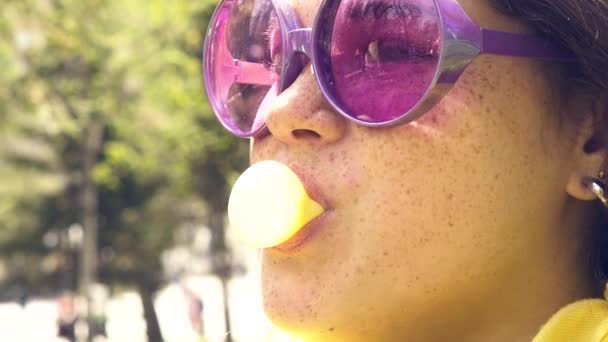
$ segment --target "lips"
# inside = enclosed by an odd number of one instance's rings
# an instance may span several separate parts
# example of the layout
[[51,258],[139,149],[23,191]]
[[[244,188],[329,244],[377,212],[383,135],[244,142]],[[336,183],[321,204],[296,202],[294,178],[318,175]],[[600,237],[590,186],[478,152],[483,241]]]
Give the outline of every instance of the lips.
[[313,177],[308,174],[301,168],[296,165],[292,165],[286,164],[298,177],[301,181],[306,191],[310,198],[320,204],[325,209],[324,213],[315,218],[302,227],[297,233],[286,241],[272,248],[284,253],[290,252],[294,252],[311,239],[324,227],[326,222],[333,213],[333,206],[328,199],[324,195],[320,187]]
[[315,237],[325,225],[330,216],[333,212],[333,210],[327,210],[321,215],[314,219],[308,223],[303,227],[293,236],[285,242],[272,248],[279,251],[283,253],[292,253],[297,251],[299,247],[303,245],[308,241]]
[[309,197],[318,203],[327,210],[329,210],[334,207],[325,196],[322,191],[319,185],[311,175],[303,171],[303,169],[297,165],[286,164],[298,177],[301,181]]

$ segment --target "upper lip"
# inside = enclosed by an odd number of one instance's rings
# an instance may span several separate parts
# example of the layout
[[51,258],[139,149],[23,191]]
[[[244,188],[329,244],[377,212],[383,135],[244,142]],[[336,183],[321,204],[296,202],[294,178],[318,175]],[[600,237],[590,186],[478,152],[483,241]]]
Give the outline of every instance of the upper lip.
[[[250,156],[255,164],[264,160],[273,160],[283,164],[290,168],[298,177],[302,183],[305,190],[311,199],[318,203],[327,211],[333,208],[333,204],[324,194],[321,187],[314,176],[309,167],[303,167],[303,163],[294,162],[294,159],[290,158],[284,154],[284,150],[280,151],[274,150],[277,156],[282,156],[287,158],[265,158],[261,156],[263,158],[254,158],[253,149]],[[261,145],[268,145],[270,142],[271,133],[267,126],[260,133],[253,138],[253,144],[257,144],[259,149]]]
[[318,203],[327,211],[333,208],[332,204],[324,194],[319,184],[312,175],[306,172],[300,167],[296,165],[292,165],[286,164],[298,177],[301,181],[305,190],[311,199]]

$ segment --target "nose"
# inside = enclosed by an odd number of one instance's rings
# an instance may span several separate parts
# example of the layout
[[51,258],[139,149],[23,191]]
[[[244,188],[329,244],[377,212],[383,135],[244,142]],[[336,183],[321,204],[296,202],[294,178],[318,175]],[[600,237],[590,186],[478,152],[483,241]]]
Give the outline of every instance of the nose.
[[344,135],[347,123],[345,119],[335,112],[325,99],[318,86],[311,66],[309,64],[293,83],[273,100],[264,115],[266,125],[272,136],[288,144],[311,143],[318,145],[329,144],[340,140]]

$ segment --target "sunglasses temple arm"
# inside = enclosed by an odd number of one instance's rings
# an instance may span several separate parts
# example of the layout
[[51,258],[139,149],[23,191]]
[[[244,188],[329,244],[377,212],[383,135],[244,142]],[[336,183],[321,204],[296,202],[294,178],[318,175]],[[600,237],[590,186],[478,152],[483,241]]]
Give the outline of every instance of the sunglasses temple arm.
[[527,34],[521,34],[491,30],[487,29],[482,29],[482,53],[519,57],[538,59],[560,62],[571,62],[575,60],[574,56],[566,50],[557,46],[553,43],[543,37]]

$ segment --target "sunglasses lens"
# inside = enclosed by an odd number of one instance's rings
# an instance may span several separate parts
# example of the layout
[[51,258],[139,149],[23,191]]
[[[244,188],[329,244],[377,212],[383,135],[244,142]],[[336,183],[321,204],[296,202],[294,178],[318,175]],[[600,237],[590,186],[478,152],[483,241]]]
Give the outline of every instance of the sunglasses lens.
[[337,106],[354,118],[371,123],[386,123],[401,117],[412,110],[424,97],[432,84],[439,64],[441,41],[441,24],[439,14],[434,1],[422,0],[327,0],[322,12],[321,22],[329,23],[316,31],[315,47],[320,58],[319,75],[326,91]]
[[217,8],[206,39],[204,64],[205,84],[212,107],[222,124],[233,133],[240,136],[251,136],[258,132],[264,125],[261,108],[268,99],[277,95],[278,84],[280,80],[280,63],[282,38],[278,20],[270,0],[228,0],[222,2]]

